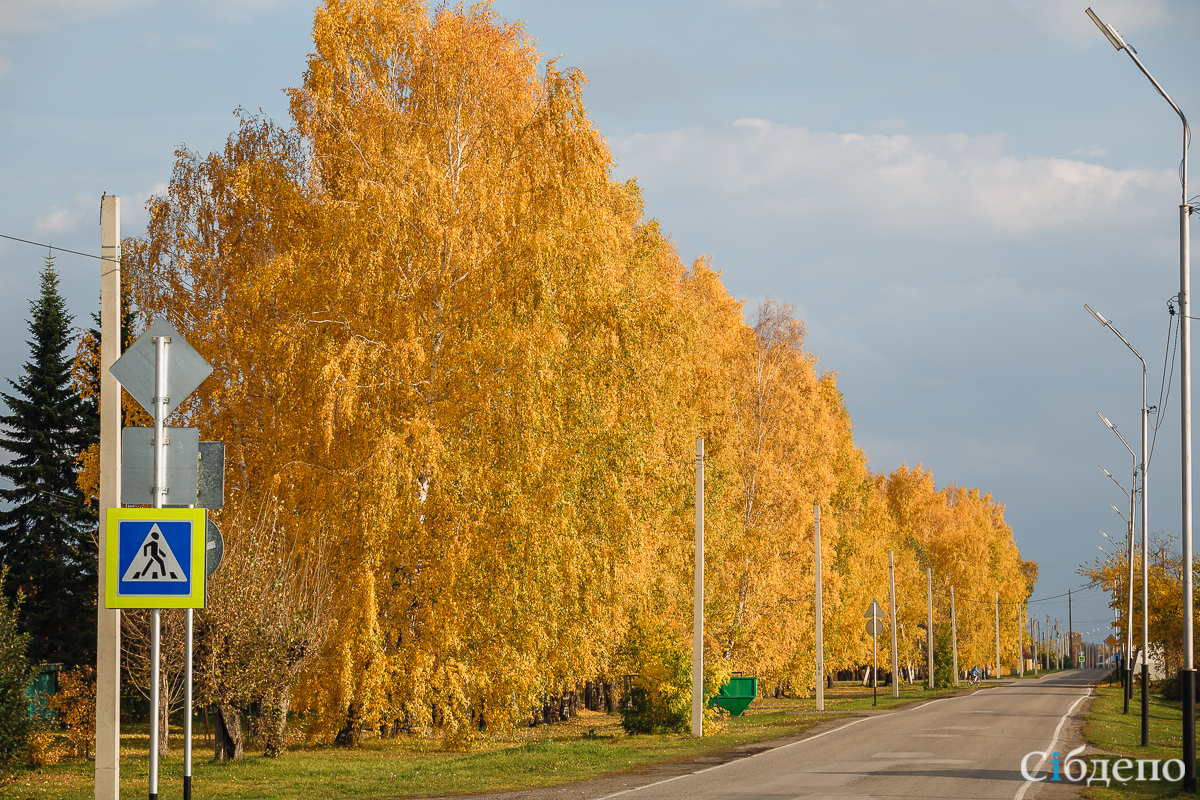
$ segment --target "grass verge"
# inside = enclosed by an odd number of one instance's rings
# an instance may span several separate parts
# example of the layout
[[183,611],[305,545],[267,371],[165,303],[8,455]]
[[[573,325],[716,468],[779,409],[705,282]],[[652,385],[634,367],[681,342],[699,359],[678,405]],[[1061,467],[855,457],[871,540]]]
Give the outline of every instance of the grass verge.
[[[889,687],[880,687],[877,706],[872,706],[871,688],[843,687],[825,691],[825,712],[817,712],[813,698],[760,698],[739,718],[729,720],[723,732],[697,740],[685,734],[628,736],[621,731],[619,716],[585,711],[568,722],[519,730],[507,738],[478,742],[469,752],[438,752],[431,741],[414,737],[369,740],[354,750],[316,746],[298,746],[277,759],[248,748],[245,760],[224,765],[211,762],[211,747],[200,733],[193,738],[193,784],[196,797],[254,800],[302,797],[313,800],[379,797],[413,797],[494,792],[561,785],[650,767],[661,762],[687,760],[740,746],[800,734],[823,721],[874,709],[885,710],[960,693],[966,689],[929,691],[910,686],[903,687],[900,698],[892,698]],[[82,800],[93,797],[93,763],[73,761],[26,772],[0,792],[5,800],[45,799]],[[148,785],[148,732],[144,726],[128,726],[122,731],[121,798],[145,798]],[[172,729],[171,752],[160,759],[159,797],[164,800],[182,798],[182,737]]]
[[[1165,701],[1153,689],[1149,695],[1148,718],[1148,746],[1141,747],[1141,715],[1140,688],[1136,686],[1127,716],[1124,712],[1122,689],[1119,682],[1097,685],[1095,699],[1087,716],[1083,731],[1084,739],[1091,745],[1110,753],[1135,759],[1170,759],[1180,757],[1182,744],[1182,707],[1178,701]],[[1095,785],[1083,790],[1082,797],[1092,800],[1146,800],[1177,797],[1182,795],[1181,782],[1135,781],[1123,784],[1113,781],[1110,787]]]

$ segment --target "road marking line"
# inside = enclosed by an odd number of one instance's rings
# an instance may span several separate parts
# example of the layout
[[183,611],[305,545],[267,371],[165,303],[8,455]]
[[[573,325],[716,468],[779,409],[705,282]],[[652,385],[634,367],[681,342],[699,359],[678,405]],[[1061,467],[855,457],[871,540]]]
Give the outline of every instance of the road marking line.
[[[734,763],[738,763],[746,759],[738,759],[727,762],[686,774],[676,776],[603,796],[595,800],[608,800],[623,795],[661,785],[690,776],[697,775],[724,767]],[[806,743],[830,734],[835,733],[862,722],[890,715],[886,714],[873,717],[862,717],[837,728],[785,745],[756,753],[746,758],[752,758],[766,752],[773,752],[797,745]]]
[[[1044,751],[1046,754],[1038,763],[1034,770],[1035,773],[1040,770],[1052,752],[1060,734],[1061,730],[1067,719],[1082,700],[1090,696],[1092,690],[1089,685],[1087,694],[1082,695],[1069,707],[1067,711],[1060,720],[1055,730],[1054,735],[1048,748]],[[1035,781],[1027,780],[1019,789],[1014,796],[1014,800],[1023,800],[1025,793],[1028,789]]]
[[910,710],[914,711],[945,700],[953,698],[941,698],[924,703]]

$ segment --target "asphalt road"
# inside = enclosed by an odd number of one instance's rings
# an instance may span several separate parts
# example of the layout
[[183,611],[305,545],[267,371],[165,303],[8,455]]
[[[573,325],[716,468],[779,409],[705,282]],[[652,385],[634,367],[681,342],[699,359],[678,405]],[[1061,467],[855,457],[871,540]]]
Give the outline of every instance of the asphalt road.
[[1080,716],[1091,686],[1102,674],[1095,670],[1076,670],[1043,678],[1010,683],[891,712],[857,718],[799,741],[707,769],[604,795],[625,800],[711,799],[754,800],[877,798],[994,798],[998,800],[1029,800],[1076,796],[1076,787],[1060,783],[1029,783],[1021,776],[1021,759],[1031,751],[1061,750],[1064,754],[1079,741]]

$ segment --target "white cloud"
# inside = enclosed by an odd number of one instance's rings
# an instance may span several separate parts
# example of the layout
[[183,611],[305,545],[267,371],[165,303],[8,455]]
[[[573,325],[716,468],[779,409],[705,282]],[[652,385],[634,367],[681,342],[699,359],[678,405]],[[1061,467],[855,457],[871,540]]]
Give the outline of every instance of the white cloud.
[[730,124],[693,127],[653,134],[639,134],[615,143],[622,174],[636,175],[647,185],[674,185],[728,196],[774,217],[817,220],[856,213],[869,213],[876,224],[907,231],[1017,235],[1065,226],[1100,217],[1146,213],[1134,202],[1145,189],[1168,190],[1175,178],[1170,171],[1115,170],[1076,159],[1019,157],[1005,152],[1004,137],[957,134],[930,136],[841,134],[779,124],[759,119],[742,119]]
[[72,231],[89,218],[99,219],[99,199],[90,195],[76,194],[70,203],[63,205],[56,204],[37,216],[34,225],[35,232],[40,235],[50,234],[59,235]]

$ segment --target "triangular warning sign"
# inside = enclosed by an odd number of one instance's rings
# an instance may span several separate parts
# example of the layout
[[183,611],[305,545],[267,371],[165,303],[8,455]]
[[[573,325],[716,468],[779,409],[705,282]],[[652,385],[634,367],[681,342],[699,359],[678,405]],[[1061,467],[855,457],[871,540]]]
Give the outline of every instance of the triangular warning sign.
[[154,524],[143,541],[138,551],[121,579],[123,581],[171,582],[187,582],[187,575],[172,552],[158,525]]

